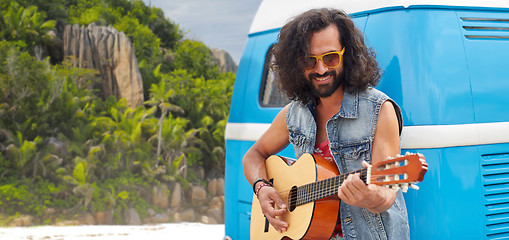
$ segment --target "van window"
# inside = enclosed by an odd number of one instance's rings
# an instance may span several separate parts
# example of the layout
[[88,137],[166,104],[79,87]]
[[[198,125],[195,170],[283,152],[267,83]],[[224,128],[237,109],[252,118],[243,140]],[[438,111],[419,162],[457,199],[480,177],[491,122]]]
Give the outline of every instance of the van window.
[[277,77],[275,73],[271,68],[271,64],[274,60],[272,53],[272,47],[270,47],[266,55],[262,79],[261,84],[259,97],[260,105],[263,107],[282,107],[290,102],[286,95],[279,89],[278,84]]

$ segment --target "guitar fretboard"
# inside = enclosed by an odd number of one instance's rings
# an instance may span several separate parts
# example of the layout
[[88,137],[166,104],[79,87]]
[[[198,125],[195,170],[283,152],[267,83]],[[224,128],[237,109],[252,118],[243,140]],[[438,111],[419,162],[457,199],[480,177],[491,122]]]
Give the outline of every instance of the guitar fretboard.
[[301,186],[297,188],[297,192],[295,201],[290,201],[295,203],[297,206],[318,200],[324,198],[331,196],[338,193],[338,189],[345,179],[351,174],[360,173],[360,178],[366,183],[368,169],[364,168],[334,177],[311,183]]

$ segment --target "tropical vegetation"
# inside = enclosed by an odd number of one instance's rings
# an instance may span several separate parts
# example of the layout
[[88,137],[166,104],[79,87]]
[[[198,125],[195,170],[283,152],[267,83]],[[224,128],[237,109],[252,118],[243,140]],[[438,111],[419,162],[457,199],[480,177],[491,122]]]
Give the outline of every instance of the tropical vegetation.
[[[108,209],[114,210],[116,222],[121,223],[120,213],[129,207],[135,207],[141,215],[149,207],[158,210],[149,200],[150,186],[178,182],[185,186],[189,183],[204,184],[192,169],[203,168],[209,177],[223,175],[225,151],[224,132],[234,79],[234,73],[222,73],[214,62],[207,46],[198,41],[185,39],[182,28],[164,15],[161,9],[147,6],[140,0],[12,0],[0,2],[0,214],[5,218],[22,214],[37,216],[40,223],[51,223],[42,216],[48,208],[62,209],[67,216]],[[75,68],[68,61],[54,63],[44,54],[46,47],[55,39],[51,33],[59,20],[69,24],[87,25],[91,23],[106,26],[110,25],[126,34],[132,41],[143,78],[145,105],[137,108],[128,107],[125,100],[112,97],[102,99],[90,85],[100,80],[95,70]]]

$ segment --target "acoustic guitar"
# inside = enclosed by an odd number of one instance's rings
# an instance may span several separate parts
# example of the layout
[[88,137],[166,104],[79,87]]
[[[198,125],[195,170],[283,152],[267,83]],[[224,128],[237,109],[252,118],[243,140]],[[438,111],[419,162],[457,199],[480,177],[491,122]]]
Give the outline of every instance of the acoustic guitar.
[[286,203],[288,211],[279,218],[289,224],[287,231],[280,233],[275,230],[262,213],[258,199],[255,194],[252,201],[251,230],[250,236],[252,240],[279,239],[329,239],[334,232],[338,218],[340,200],[337,195],[339,186],[351,174],[360,173],[360,178],[367,184],[373,184],[395,188],[401,188],[405,191],[410,187],[417,188],[415,184],[422,181],[427,170],[427,165],[422,154],[408,154],[390,159],[359,170],[340,175],[335,163],[327,160],[317,154],[303,154],[293,165],[289,166],[285,158],[274,155],[266,160],[268,179],[279,192],[281,197]]

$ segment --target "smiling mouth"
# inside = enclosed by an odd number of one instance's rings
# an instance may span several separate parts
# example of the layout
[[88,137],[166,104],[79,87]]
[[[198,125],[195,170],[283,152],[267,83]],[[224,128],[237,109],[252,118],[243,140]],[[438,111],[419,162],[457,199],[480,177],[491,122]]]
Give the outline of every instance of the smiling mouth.
[[311,73],[308,77],[314,81],[320,84],[327,83],[333,80],[335,76],[335,72],[333,71],[328,71],[323,74]]
[[330,79],[331,77],[332,79],[332,75],[326,75],[328,76],[320,77],[315,77],[314,79],[319,82],[324,82]]

